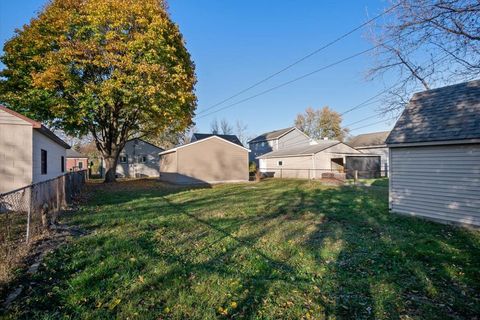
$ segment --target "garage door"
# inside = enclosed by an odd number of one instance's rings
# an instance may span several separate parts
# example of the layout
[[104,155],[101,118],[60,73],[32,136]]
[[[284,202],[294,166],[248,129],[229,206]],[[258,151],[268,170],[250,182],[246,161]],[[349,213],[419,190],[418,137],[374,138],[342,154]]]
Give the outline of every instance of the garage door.
[[390,206],[392,211],[436,219],[480,226],[480,143],[470,145],[462,145],[398,148],[391,148]]

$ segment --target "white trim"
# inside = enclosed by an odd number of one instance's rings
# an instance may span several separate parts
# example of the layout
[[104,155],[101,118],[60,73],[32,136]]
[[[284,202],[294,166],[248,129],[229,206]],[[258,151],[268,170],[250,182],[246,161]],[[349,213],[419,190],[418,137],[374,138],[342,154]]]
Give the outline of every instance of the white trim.
[[390,144],[386,145],[390,148],[403,147],[430,146],[441,145],[450,145],[467,144],[471,144],[480,143],[480,139],[466,139],[462,140],[458,140],[436,141],[426,142],[406,143]]
[[175,152],[180,149],[183,148],[190,146],[194,144],[201,143],[207,141],[211,139],[218,139],[224,142],[226,142],[232,145],[243,149],[247,151],[248,152],[250,152],[250,150],[244,147],[234,143],[222,138],[215,135],[210,136],[210,137],[192,142],[189,143],[181,146],[164,151],[159,153],[159,155],[167,154],[168,153]]

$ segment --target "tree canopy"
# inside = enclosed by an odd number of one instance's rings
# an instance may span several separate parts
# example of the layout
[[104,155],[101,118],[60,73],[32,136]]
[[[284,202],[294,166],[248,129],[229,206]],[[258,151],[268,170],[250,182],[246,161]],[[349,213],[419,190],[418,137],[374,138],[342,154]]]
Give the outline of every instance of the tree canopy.
[[312,138],[318,140],[325,138],[343,141],[348,133],[347,129],[341,127],[342,118],[340,114],[327,106],[316,110],[310,107],[306,109],[304,113],[298,114],[294,122],[294,125]]
[[115,180],[115,169],[119,153],[129,138],[161,134],[166,131],[182,131],[192,125],[192,118],[196,105],[194,86],[196,82],[194,66],[178,27],[171,21],[164,2],[160,0],[52,0],[29,24],[18,30],[13,38],[6,43],[1,61],[7,66],[0,74],[0,100],[11,108],[37,120],[43,121],[70,134],[80,135],[90,133],[107,163],[107,181]]

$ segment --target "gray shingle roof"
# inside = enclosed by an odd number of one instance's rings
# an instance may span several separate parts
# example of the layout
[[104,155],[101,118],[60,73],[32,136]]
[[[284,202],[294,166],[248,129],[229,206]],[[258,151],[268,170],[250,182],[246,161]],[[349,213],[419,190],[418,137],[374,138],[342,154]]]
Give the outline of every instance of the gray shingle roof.
[[249,143],[253,143],[257,142],[273,140],[278,138],[285,134],[286,133],[294,129],[296,127],[288,127],[290,128],[286,128],[268,132],[260,135],[253,139],[248,142]]
[[204,139],[215,135],[226,140],[241,146],[243,147],[243,145],[236,135],[216,134],[208,134],[198,133],[194,133],[193,135],[196,141]]
[[387,139],[387,144],[393,144],[427,142],[457,140],[476,139],[480,139],[480,80],[472,81],[417,93],[412,98],[391,132]]
[[317,144],[313,145],[309,145],[299,146],[288,148],[282,149],[275,151],[273,151],[258,157],[260,159],[274,157],[293,156],[308,155],[312,155],[322,151],[340,143],[340,141],[332,140],[320,140]]
[[66,152],[66,157],[69,158],[88,158],[88,156],[84,155],[77,151],[73,149],[67,149]]
[[352,138],[348,143],[351,146],[355,148],[359,147],[372,146],[380,146],[385,145],[385,141],[388,136],[390,132],[391,131],[381,131],[383,132],[378,132],[363,134],[358,135]]

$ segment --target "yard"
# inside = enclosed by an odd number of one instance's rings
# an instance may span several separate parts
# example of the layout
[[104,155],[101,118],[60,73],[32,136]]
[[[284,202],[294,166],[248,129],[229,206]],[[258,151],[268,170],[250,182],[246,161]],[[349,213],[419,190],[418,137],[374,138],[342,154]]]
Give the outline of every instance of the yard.
[[63,222],[81,227],[89,232],[86,236],[73,240],[46,259],[33,280],[35,284],[4,314],[8,318],[57,318],[188,319],[243,318],[270,319],[376,318],[380,319],[441,318],[475,319],[480,313],[480,233],[411,218],[390,214],[387,206],[388,192],[384,182],[371,182],[372,187],[324,186],[316,182],[293,180],[268,180],[260,183],[221,185],[210,188],[188,189],[170,186],[152,180],[140,182],[123,182],[112,186],[90,185],[91,200],[79,211],[64,217]]

